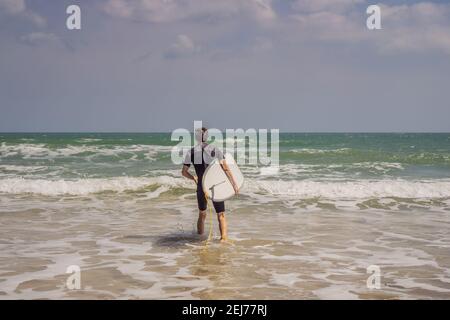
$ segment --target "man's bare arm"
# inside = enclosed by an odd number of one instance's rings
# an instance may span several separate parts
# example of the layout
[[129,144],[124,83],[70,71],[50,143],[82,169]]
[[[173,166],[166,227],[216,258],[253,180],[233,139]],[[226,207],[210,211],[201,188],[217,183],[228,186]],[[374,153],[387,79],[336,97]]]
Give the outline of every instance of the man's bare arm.
[[181,171],[182,175],[183,176],[191,180],[195,181],[196,185],[198,182],[198,181],[197,177],[196,177],[189,173],[189,166],[185,165],[183,165],[182,172]]
[[219,161],[222,168],[227,176],[232,185],[236,195],[237,194],[239,193],[239,189],[230,170],[228,165],[225,160],[225,159]]

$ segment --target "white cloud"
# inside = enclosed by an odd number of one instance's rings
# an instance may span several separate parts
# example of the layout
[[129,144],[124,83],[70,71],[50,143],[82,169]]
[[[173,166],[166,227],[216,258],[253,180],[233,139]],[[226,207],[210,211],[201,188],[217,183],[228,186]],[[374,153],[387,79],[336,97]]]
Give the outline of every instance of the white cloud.
[[299,31],[298,32],[300,38],[306,38],[310,40],[326,41],[355,42],[364,39],[365,24],[359,24],[348,16],[343,14],[339,14],[326,11],[319,12],[292,16]]
[[381,10],[384,21],[384,34],[378,40],[382,52],[408,52],[412,51],[419,52],[425,52],[429,50],[439,50],[450,54],[450,5],[427,3],[418,3],[413,5],[389,6],[382,5]]
[[368,31],[364,22],[366,17],[365,13],[357,10],[355,6],[356,1],[344,0],[337,0],[336,4],[341,4],[341,10],[331,11],[328,6],[332,1],[319,0],[315,6],[310,0],[300,0],[296,2],[297,6],[301,4],[306,8],[310,5],[310,11],[292,13],[291,17],[297,30],[297,38],[321,41],[332,41],[342,43],[364,42],[374,46],[380,53],[423,52],[434,50],[450,53],[450,5],[426,2],[407,5],[390,6],[386,5],[381,5],[382,30]]
[[365,36],[365,23],[363,23],[365,14],[357,10],[356,5],[366,2],[364,0],[295,0],[292,5],[293,13],[289,16],[295,21],[294,25],[300,37],[314,40],[323,41],[355,42],[362,40]]
[[255,52],[259,52],[271,50],[273,47],[273,43],[270,39],[261,37],[257,37],[259,38],[256,38],[252,46],[252,50]]
[[263,23],[267,22],[275,18],[276,14],[272,7],[272,0],[171,0],[142,0],[138,1],[132,0],[108,0],[104,6],[104,11],[112,16],[142,20],[154,23],[171,22],[189,19],[208,19],[213,20],[230,18],[235,17],[241,14]]
[[0,0],[0,11],[2,10],[9,14],[18,14],[25,11],[26,8],[24,0]]
[[33,46],[52,43],[56,43],[59,42],[59,38],[54,34],[50,33],[38,32],[32,32],[32,33],[25,35],[20,38],[20,40],[29,45],[33,45]]
[[177,36],[176,41],[168,48],[164,54],[164,57],[171,59],[184,57],[191,56],[196,53],[200,52],[200,47],[197,46],[191,38],[183,34]]
[[[383,53],[393,53],[406,51],[425,52],[431,50],[450,52],[450,4],[440,4],[431,2],[397,5],[380,5],[382,16],[382,30],[368,31],[365,22],[367,15],[365,10],[370,1],[364,0],[292,0],[286,9],[276,12],[277,4],[287,0],[108,0],[103,7],[105,12],[111,16],[154,23],[165,23],[218,22],[226,20],[239,28],[250,28],[245,34],[253,32],[254,39],[242,38],[235,41],[245,41],[250,44],[258,37],[269,38],[286,38],[290,41],[308,40],[322,42],[327,41],[346,44],[366,43]],[[190,51],[178,43],[166,52],[170,56],[182,56],[182,50]],[[220,37],[220,29],[210,33],[210,37]],[[233,32],[238,29],[230,28],[221,32]],[[207,42],[208,35],[202,34],[201,39]]]
[[133,12],[133,8],[128,2],[121,0],[110,0],[104,5],[103,9],[104,7],[105,12],[112,16],[115,16],[123,18],[128,18],[132,16]]
[[0,0],[0,12],[3,12],[11,16],[17,16],[25,19],[31,22],[37,26],[42,27],[46,25],[46,21],[43,17],[32,11],[27,8],[24,0]]
[[45,26],[47,22],[46,19],[41,16],[40,15],[28,10],[24,12],[23,16],[34,24],[39,27],[43,27]]
[[305,13],[309,13],[325,11],[329,11],[335,13],[340,13],[348,10],[354,7],[355,5],[360,4],[365,2],[365,0],[295,0],[291,6],[294,11],[299,11]]

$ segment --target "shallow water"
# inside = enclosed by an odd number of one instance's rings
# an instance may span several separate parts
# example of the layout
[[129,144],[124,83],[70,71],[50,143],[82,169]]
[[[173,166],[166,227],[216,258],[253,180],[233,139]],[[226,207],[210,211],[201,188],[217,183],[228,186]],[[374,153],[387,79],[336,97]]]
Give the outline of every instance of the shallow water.
[[[320,209],[312,211],[298,206],[275,203],[262,206],[240,199],[229,202],[229,220],[231,244],[219,244],[215,218],[213,240],[206,245],[204,239],[194,234],[195,213],[194,198],[188,197],[185,204],[174,205],[172,201],[134,200],[133,210],[125,199],[105,198],[101,200],[81,199],[44,200],[32,197],[41,209],[23,208],[22,199],[8,199],[11,210],[2,212],[1,223],[0,293],[3,298],[149,298],[154,299],[177,298],[200,299],[297,299],[312,298],[331,299],[402,298],[450,298],[450,224],[448,211],[425,213],[421,210],[393,211],[375,209],[356,211]],[[78,265],[81,269],[81,290],[68,290],[65,284],[69,275],[65,273],[69,265]],[[366,267],[377,264],[381,270],[381,289],[368,289],[366,283],[368,276]],[[208,217],[206,230],[210,228]]]

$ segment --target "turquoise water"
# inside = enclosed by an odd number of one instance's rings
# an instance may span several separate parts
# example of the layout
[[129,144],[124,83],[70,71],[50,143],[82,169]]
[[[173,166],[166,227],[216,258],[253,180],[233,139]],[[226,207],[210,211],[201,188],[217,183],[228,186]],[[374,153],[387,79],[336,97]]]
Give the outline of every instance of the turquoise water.
[[[405,133],[401,134],[349,133],[345,134],[293,133],[280,133],[280,165],[278,171],[259,165],[243,165],[242,169],[247,179],[246,188],[242,191],[250,197],[264,194],[275,199],[294,197],[302,199],[315,198],[337,199],[398,197],[403,198],[430,198],[445,199],[450,197],[450,133]],[[146,192],[150,189],[164,187],[165,193],[178,192],[191,186],[179,174],[180,166],[171,162],[171,150],[179,141],[171,141],[169,133],[57,133],[35,134],[2,133],[0,137],[0,190],[3,194],[78,195],[94,194],[98,192]]]

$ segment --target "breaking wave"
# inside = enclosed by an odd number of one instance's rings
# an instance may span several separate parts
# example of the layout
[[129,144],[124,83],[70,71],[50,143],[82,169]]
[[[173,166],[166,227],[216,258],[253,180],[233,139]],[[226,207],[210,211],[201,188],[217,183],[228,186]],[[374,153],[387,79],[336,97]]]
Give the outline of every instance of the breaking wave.
[[[297,199],[317,198],[334,199],[362,199],[391,197],[406,198],[450,198],[450,180],[411,181],[403,180],[364,180],[342,181],[313,181],[309,180],[297,181],[267,180],[247,179],[242,192],[245,196],[260,195],[273,196],[280,199],[290,198]],[[167,190],[183,188],[194,189],[192,182],[181,177],[165,176],[157,177],[124,177],[102,178],[90,178],[74,180],[53,180],[39,179],[9,178],[0,180],[0,193],[15,194],[27,193],[53,196],[58,195],[85,195],[103,192],[116,192],[137,191],[151,186],[163,187]]]
[[155,155],[159,152],[170,152],[173,148],[170,146],[152,145],[141,145],[143,144],[127,145],[123,146],[119,145],[110,146],[106,145],[71,145],[55,148],[50,147],[45,144],[32,144],[28,143],[13,145],[2,143],[0,146],[0,158],[19,157],[26,159],[36,159],[61,158],[76,156],[118,156],[124,154],[134,154],[141,153],[145,155],[148,160],[153,160]]

